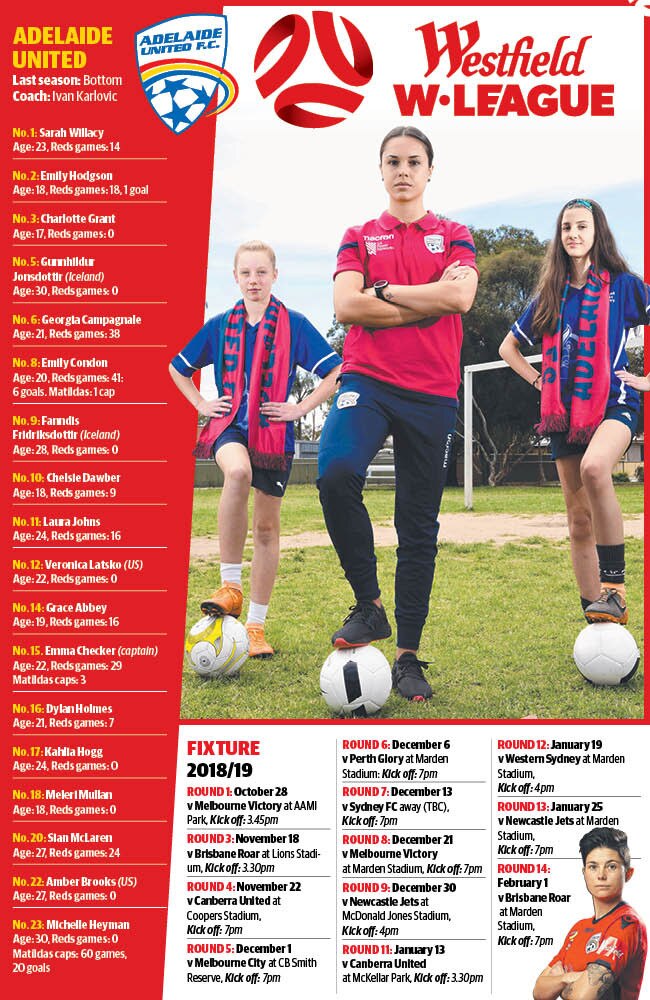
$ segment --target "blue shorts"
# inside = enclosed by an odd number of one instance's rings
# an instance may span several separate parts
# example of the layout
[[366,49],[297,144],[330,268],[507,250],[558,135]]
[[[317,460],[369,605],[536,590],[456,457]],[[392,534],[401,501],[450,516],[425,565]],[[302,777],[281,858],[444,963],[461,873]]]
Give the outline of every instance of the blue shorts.
[[[286,470],[263,469],[251,464],[252,472],[252,487],[267,495],[280,498],[284,496],[290,475],[293,457],[289,452],[286,456]],[[248,449],[248,441],[246,433],[236,426],[229,426],[216,440],[213,447],[214,456],[222,445],[229,443],[239,443]]]
[[[581,455],[587,450],[587,444],[567,443],[567,432],[550,433],[551,449],[551,455],[553,460],[573,455]],[[636,431],[638,419],[638,411],[634,410],[623,404],[608,407],[602,420],[615,420],[622,423],[629,428],[632,438]]]

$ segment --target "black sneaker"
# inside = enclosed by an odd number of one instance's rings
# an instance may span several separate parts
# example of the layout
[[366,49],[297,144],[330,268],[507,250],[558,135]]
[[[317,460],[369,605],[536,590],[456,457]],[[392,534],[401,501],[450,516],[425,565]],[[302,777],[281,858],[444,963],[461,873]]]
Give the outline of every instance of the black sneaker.
[[624,594],[614,588],[603,587],[599,599],[588,606],[585,610],[585,617],[587,621],[593,624],[601,622],[612,622],[624,625],[628,622],[629,617]]
[[393,688],[400,695],[408,700],[417,702],[426,700],[432,697],[432,689],[424,677],[422,668],[428,669],[429,663],[419,660],[413,652],[405,652],[394,663],[392,670]]
[[358,603],[350,608],[350,613],[345,619],[343,625],[332,637],[332,644],[336,647],[345,648],[362,646],[391,636],[391,629],[384,608],[373,603]]

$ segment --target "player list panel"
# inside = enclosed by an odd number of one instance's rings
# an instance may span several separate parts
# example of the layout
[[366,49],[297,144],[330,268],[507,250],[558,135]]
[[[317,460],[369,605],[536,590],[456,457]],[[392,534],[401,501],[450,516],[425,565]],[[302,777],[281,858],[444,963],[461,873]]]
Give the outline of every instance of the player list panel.
[[[5,562],[9,587],[3,632],[10,661],[7,728],[10,820],[7,893],[14,927],[11,989],[25,998],[92,989],[96,995],[128,988],[146,962],[145,997],[160,997],[167,898],[189,523],[194,419],[173,401],[167,366],[178,345],[202,324],[215,121],[185,136],[176,135],[152,110],[141,87],[134,50],[134,31],[155,19],[156,10],[142,24],[124,23],[120,14],[106,25],[52,26],[16,25],[14,59],[35,71],[15,70],[5,97],[12,114],[4,129],[11,162],[4,179],[10,214],[6,356],[5,483],[11,507]],[[188,210],[184,183],[192,169],[192,211]]]

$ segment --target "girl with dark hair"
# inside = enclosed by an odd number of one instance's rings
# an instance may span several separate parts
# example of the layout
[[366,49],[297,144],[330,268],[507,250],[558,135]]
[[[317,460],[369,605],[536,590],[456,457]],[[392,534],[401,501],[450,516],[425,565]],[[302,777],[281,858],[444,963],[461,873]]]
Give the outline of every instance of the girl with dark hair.
[[393,436],[396,484],[395,521],[399,542],[395,580],[397,649],[392,681],[397,692],[409,700],[422,701],[432,695],[416,653],[427,614],[437,549],[438,515],[456,419],[462,333],[460,315],[471,307],[477,287],[474,246],[469,230],[457,223],[438,218],[424,208],[424,193],[433,171],[433,151],[428,137],[409,125],[389,131],[380,147],[380,172],[389,199],[388,210],[378,218],[346,230],[339,250],[334,285],[334,304],[338,322],[352,324],[345,342],[341,384],[321,436],[318,485],[327,528],[356,599],[350,614],[331,639],[336,647],[360,646],[392,635],[378,586],[372,526],[361,496],[368,465],[389,434]]
[[[592,200],[578,198],[568,202],[558,216],[555,234],[549,245],[533,301],[503,340],[499,353],[513,370],[541,392],[541,419],[537,433],[550,436],[552,457],[556,462],[567,510],[572,560],[585,618],[590,622],[614,621],[624,625],[629,619],[626,601],[623,521],[611,474],[635,434],[640,397],[625,369],[627,365],[626,344],[631,329],[647,322],[650,289],[634,274],[620,254],[602,208]],[[542,373],[537,372],[521,353],[521,348],[542,342]]]

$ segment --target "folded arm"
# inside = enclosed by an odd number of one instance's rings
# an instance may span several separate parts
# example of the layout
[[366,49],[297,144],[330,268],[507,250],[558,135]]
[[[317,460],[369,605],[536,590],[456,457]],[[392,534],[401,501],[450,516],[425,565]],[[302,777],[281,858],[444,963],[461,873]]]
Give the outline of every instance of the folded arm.
[[438,281],[417,285],[399,285],[390,283],[384,292],[384,299],[377,297],[373,288],[364,288],[363,277],[359,272],[351,271],[337,274],[334,285],[334,306],[337,320],[342,323],[354,323],[373,329],[379,329],[412,324],[446,315],[467,312],[473,303],[479,278],[474,268],[453,264],[446,268]]
[[564,996],[563,991],[570,986],[582,973],[566,972],[562,963],[558,961],[552,966],[546,967],[538,977],[533,990],[533,1000],[555,1000]]
[[560,961],[549,967],[545,968],[536,981],[533,993],[534,1000],[555,1000],[559,997],[563,1000],[601,1000],[609,995],[617,977],[608,967],[598,962],[590,963],[583,972],[567,972]]
[[588,964],[585,970],[572,982],[567,984],[561,994],[562,1000],[601,1000],[601,998],[610,997],[617,977],[611,969],[597,962],[596,962]]
[[334,283],[334,308],[337,322],[347,324],[356,324],[372,329],[380,329],[413,324],[425,318],[427,314],[381,300],[372,289],[372,294],[364,294],[364,279],[361,273],[354,271],[348,271],[337,274]]
[[475,269],[457,262],[452,262],[437,281],[423,284],[407,286],[390,283],[384,294],[391,302],[411,309],[426,316],[440,316],[454,314],[463,314],[469,311],[474,301],[478,284],[478,275]]

